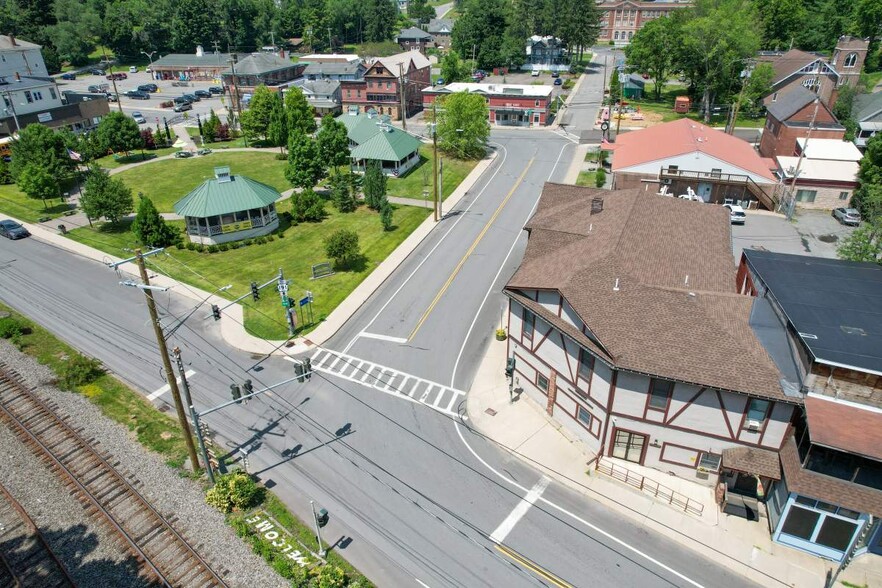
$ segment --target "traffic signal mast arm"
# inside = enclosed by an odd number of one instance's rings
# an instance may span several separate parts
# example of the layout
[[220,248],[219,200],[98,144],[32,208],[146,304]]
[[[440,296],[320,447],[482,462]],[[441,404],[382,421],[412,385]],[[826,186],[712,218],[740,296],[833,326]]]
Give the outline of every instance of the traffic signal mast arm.
[[[244,294],[224,305],[219,307],[219,310],[222,311],[244,299],[253,296],[251,288],[246,294]],[[278,277],[274,277],[268,281],[258,286],[258,290],[259,290],[269,285],[278,283]]]
[[198,413],[198,417],[202,417],[227,407],[233,404],[239,404],[243,401],[259,395],[289,383],[297,381],[301,381],[302,375],[295,375],[294,377],[284,380],[261,389],[257,390],[250,394],[242,394],[237,400],[231,400],[219,405]]

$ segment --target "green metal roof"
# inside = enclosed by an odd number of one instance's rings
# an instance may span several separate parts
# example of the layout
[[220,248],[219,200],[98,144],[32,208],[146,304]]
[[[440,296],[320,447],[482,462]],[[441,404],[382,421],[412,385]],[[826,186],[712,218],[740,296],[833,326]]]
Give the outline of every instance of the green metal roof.
[[379,127],[377,123],[381,122],[378,117],[369,117],[363,114],[355,115],[345,114],[337,117],[337,120],[346,126],[348,138],[352,141],[359,145],[371,138],[380,131]]
[[389,132],[380,131],[365,142],[360,144],[351,151],[352,157],[357,160],[368,160],[399,161],[405,159],[420,148],[421,141],[412,135],[392,126]]
[[230,177],[230,181],[220,181],[216,178],[207,180],[174,205],[174,211],[181,216],[202,218],[231,213],[263,207],[273,203],[280,198],[280,193],[272,187],[244,176],[236,175]]

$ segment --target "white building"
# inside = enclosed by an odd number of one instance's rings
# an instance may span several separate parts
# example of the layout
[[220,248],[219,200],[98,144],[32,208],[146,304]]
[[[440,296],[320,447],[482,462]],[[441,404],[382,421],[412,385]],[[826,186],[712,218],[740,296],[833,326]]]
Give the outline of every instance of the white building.
[[13,77],[16,73],[20,76],[49,76],[39,45],[18,39],[12,35],[0,35],[0,77]]
[[[788,193],[792,191],[795,205],[800,208],[831,210],[838,207],[847,207],[859,184],[857,176],[860,167],[861,153],[854,143],[835,139],[813,139],[797,138],[797,156],[776,156],[779,176],[788,187]],[[798,176],[794,183],[794,177],[798,172]]]

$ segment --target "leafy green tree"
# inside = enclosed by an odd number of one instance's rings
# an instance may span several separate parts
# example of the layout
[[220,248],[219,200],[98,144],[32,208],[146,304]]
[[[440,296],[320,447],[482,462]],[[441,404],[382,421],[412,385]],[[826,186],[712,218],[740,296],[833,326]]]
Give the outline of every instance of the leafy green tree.
[[854,13],[854,22],[853,27],[861,37],[866,38],[869,42],[867,57],[865,61],[865,68],[868,71],[875,71],[878,67],[878,57],[880,26],[882,22],[882,0],[858,0],[855,5]]
[[101,30],[101,18],[92,5],[76,0],[54,0],[54,8],[57,24],[53,25],[50,33],[60,56],[76,65],[81,65],[88,62],[88,57],[95,46],[95,37],[88,32],[97,32]]
[[437,131],[439,149],[460,159],[475,159],[483,157],[486,152],[486,144],[489,137],[490,129],[488,108],[483,95],[464,92],[457,92],[441,98],[442,111],[438,113]]
[[289,88],[285,94],[285,109],[287,117],[287,126],[289,134],[299,131],[303,134],[310,134],[316,131],[316,126],[313,109],[309,104],[305,96],[300,88]]
[[767,63],[760,63],[750,71],[749,76],[746,80],[742,79],[744,86],[744,92],[740,93],[741,101],[739,108],[745,113],[755,116],[759,115],[762,106],[761,99],[770,94],[774,77],[774,70],[771,64]]
[[425,24],[435,17],[435,9],[428,4],[426,0],[409,0],[407,6],[407,16],[419,24]]
[[385,231],[390,231],[393,226],[393,209],[390,203],[387,200],[383,205],[380,210],[380,217],[381,223]]
[[279,100],[278,96],[263,84],[260,84],[255,90],[253,94],[247,110],[241,113],[240,118],[240,125],[243,132],[247,137],[252,139],[256,138],[267,139],[267,135],[273,108],[276,100]]
[[606,179],[606,171],[602,168],[598,168],[595,174],[595,187],[601,188],[605,185]]
[[355,189],[354,174],[348,172],[335,175],[331,177],[331,198],[336,209],[342,213],[347,213],[355,211],[359,205],[356,195]]
[[441,70],[440,74],[445,83],[450,83],[459,82],[467,78],[469,74],[467,67],[462,61],[458,53],[452,50],[441,60]]
[[350,152],[348,134],[345,125],[335,119],[332,115],[328,114],[322,119],[321,126],[317,134],[317,143],[320,157],[326,166],[335,169],[350,163]]
[[803,21],[803,26],[797,35],[795,46],[801,49],[816,51],[832,51],[838,38],[851,30],[854,8],[854,0],[806,0],[806,15]]
[[614,67],[612,73],[610,77],[610,97],[613,101],[617,102],[621,100],[622,96],[621,94],[622,88],[618,69]]
[[295,188],[312,189],[324,175],[325,168],[320,156],[318,145],[315,139],[300,132],[295,132],[290,137],[288,147],[288,164],[285,171],[285,177]]
[[125,216],[133,211],[133,200],[131,191],[122,180],[110,177],[106,171],[94,165],[89,172],[80,201],[82,207],[87,216],[94,219],[104,217],[112,224],[116,224]]
[[0,157],[0,185],[5,185],[12,184],[14,180],[13,179],[9,163],[4,159]]
[[848,235],[837,249],[837,254],[840,259],[852,261],[882,263],[882,219],[877,218],[872,221],[864,223]]
[[855,98],[861,93],[861,87],[853,87],[849,85],[839,87],[837,99],[832,109],[832,113],[846,129],[845,138],[846,141],[853,141],[859,126],[853,117],[853,111]]
[[329,235],[324,241],[326,255],[334,260],[337,267],[348,267],[350,263],[354,262],[361,254],[359,246],[359,237],[357,233],[353,231],[345,229],[340,229]]
[[580,60],[584,49],[591,46],[596,42],[600,29],[600,13],[594,0],[546,0],[545,5],[553,7],[553,23],[552,34],[560,39],[573,52],[573,48],[578,47],[578,56]]
[[64,177],[74,166],[74,162],[69,157],[63,136],[38,123],[32,123],[22,129],[17,138],[12,144],[12,159],[10,165],[10,170],[14,178],[18,178],[24,167],[30,164],[40,167],[56,177]]
[[864,156],[860,162],[860,168],[858,174],[858,178],[862,185],[882,185],[882,134],[877,133],[867,141],[866,148]]
[[340,567],[331,565],[325,565],[320,568],[316,580],[316,588],[345,588],[347,582],[344,571]]
[[[679,42],[678,35],[676,28],[678,21],[667,17],[650,20],[640,29],[625,49],[628,65],[637,70],[649,74],[653,80],[655,100],[660,100],[663,87],[669,77],[674,70],[675,64],[674,59],[676,47]],[[617,76],[617,72],[612,75]]]
[[464,0],[462,10],[463,14],[457,21],[452,33],[451,40],[452,49],[468,59],[474,54],[477,67],[488,68],[509,64],[504,61],[502,51],[503,41],[506,30],[506,12],[507,5],[505,0]]
[[222,28],[221,17],[214,2],[207,0],[188,0],[184,2],[173,3],[166,8],[171,11],[170,22],[170,35],[168,49],[178,53],[193,53],[197,44],[207,48],[217,36],[217,31]]
[[370,42],[379,42],[391,39],[396,21],[397,7],[393,0],[365,0],[364,5],[364,40]]
[[288,137],[287,118],[281,96],[277,93],[273,93],[273,98],[267,130],[267,142],[272,146],[276,146],[280,148],[280,153],[283,153],[283,148],[287,145]]
[[326,215],[324,206],[324,202],[320,196],[310,187],[298,192],[295,190],[291,197],[292,209],[292,216],[298,222],[320,222]]
[[212,108],[208,117],[202,126],[203,130],[202,135],[204,140],[208,143],[213,142],[217,139],[218,129],[221,123],[219,118]]
[[383,204],[386,200],[387,179],[381,168],[380,162],[376,161],[369,161],[366,167],[362,188],[367,206],[374,210],[380,210]]
[[852,205],[859,209],[864,220],[871,223],[878,223],[882,222],[882,185],[876,184],[863,184],[856,192],[853,199]]
[[142,244],[152,247],[166,247],[177,242],[179,238],[179,233],[175,228],[165,222],[155,207],[151,199],[140,195],[140,199],[137,212],[131,227],[132,232]]
[[36,164],[28,164],[20,173],[18,179],[18,186],[29,198],[42,199],[45,208],[47,208],[46,201],[51,198],[59,197],[59,183],[50,172]]
[[756,11],[760,18],[762,30],[762,47],[769,50],[786,49],[796,40],[806,23],[807,11],[803,0],[754,0]]
[[118,111],[113,111],[104,116],[95,131],[96,137],[103,150],[111,150],[115,152],[129,152],[143,147],[143,142],[138,124],[133,119]]

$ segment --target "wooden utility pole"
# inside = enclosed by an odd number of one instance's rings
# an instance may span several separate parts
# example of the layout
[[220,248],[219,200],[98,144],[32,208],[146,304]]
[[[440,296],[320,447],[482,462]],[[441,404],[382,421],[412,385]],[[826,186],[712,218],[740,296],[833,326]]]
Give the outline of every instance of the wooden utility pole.
[[[183,433],[192,467],[194,472],[199,470],[199,463],[195,447],[178,386],[172,366],[163,332],[159,320],[152,291],[149,287],[144,289],[151,321],[153,326],[168,383],[173,397],[179,422]],[[135,254],[143,286],[150,286],[145,263],[141,249],[136,249]]]
[[749,61],[743,73],[742,83],[738,98],[730,112],[731,121],[727,126],[727,133],[733,136],[737,117],[743,97],[746,84],[750,76],[751,71],[750,68],[751,63]]
[[[787,208],[784,212],[789,221],[792,217],[795,207],[795,194],[797,181],[800,174],[803,161],[806,154],[810,137],[814,128],[820,103],[820,98],[814,99],[814,107],[813,112],[802,148],[800,152],[791,182],[786,206]],[[785,174],[787,170],[784,170]]]
[[407,113],[405,91],[405,83],[403,69],[403,64],[399,62],[399,82],[398,80],[400,99],[400,109],[402,125],[403,129],[406,130],[406,125]]
[[439,217],[438,211],[439,207],[438,182],[438,163],[437,140],[437,102],[438,96],[436,95],[433,101],[433,121],[432,126],[433,148],[433,197],[434,221],[438,223]]
[[123,114],[123,109],[120,101],[119,94],[117,89],[115,77],[113,74],[113,69],[112,64],[110,64],[106,53],[106,49],[102,48],[103,55],[104,59],[108,66],[108,71],[110,72],[110,76],[114,91],[119,112]]

